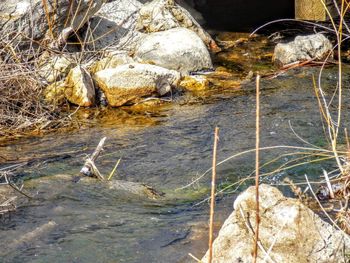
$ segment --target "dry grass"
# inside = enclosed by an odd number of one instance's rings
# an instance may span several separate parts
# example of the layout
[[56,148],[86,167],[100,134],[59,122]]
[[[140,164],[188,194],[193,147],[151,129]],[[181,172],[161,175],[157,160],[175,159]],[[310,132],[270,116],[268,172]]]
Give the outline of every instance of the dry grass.
[[17,63],[9,64],[3,61],[0,65],[0,136],[11,137],[26,134],[39,133],[68,125],[69,123],[62,112],[46,104],[43,100],[43,96],[42,95],[44,87],[38,76],[35,73],[31,65],[24,63]]

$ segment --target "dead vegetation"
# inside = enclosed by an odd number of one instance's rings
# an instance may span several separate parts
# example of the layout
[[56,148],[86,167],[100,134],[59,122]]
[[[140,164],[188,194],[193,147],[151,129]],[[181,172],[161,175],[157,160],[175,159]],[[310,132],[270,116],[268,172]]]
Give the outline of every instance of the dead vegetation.
[[26,134],[30,132],[34,132],[38,133],[60,127],[65,125],[62,115],[57,109],[53,109],[42,101],[43,84],[38,80],[38,78],[28,64],[24,64],[20,63],[16,64],[8,64],[5,62],[0,63],[0,135],[2,136],[11,137],[20,134]]

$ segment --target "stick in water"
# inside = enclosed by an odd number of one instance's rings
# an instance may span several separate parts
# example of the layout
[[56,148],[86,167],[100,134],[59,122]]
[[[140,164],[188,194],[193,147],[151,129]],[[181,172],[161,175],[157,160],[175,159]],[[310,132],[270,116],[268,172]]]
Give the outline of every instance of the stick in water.
[[256,80],[256,150],[255,171],[256,175],[255,178],[256,200],[256,227],[255,232],[254,247],[253,254],[254,258],[253,262],[256,263],[258,254],[258,250],[259,230],[260,219],[259,202],[259,158],[260,136],[260,77],[261,76],[257,75]]
[[86,176],[94,176],[98,177],[98,175],[94,174],[94,172],[93,168],[95,160],[96,160],[103,149],[103,146],[105,142],[106,138],[107,137],[103,137],[100,141],[98,145],[93,153],[86,161],[84,165],[80,171],[80,173]]
[[217,148],[217,144],[219,139],[218,135],[219,131],[218,127],[215,128],[214,141],[213,157],[212,166],[212,175],[211,190],[211,194],[210,215],[209,236],[209,254],[208,263],[212,262],[213,253],[212,249],[213,237],[213,233],[214,215],[215,197],[215,193],[216,167]]

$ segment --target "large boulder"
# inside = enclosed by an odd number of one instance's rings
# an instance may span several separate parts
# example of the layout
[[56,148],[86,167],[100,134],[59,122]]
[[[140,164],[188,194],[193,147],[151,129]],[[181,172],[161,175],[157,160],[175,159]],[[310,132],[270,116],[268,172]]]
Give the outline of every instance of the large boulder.
[[[185,27],[195,32],[212,51],[218,51],[219,49],[212,38],[210,36],[191,15],[187,10],[179,5],[173,0],[155,0],[151,1],[143,0],[113,0],[104,4],[94,17],[93,16],[82,30],[82,39],[85,39],[85,47],[91,50],[100,50],[106,48],[122,49],[132,51],[134,50],[135,45],[145,33],[157,32],[178,27]],[[190,9],[192,13],[196,15],[197,18],[201,18],[200,14],[194,10]],[[184,1],[180,1],[181,5],[191,8]]]
[[[257,262],[279,262],[300,263],[313,262],[317,263],[336,262],[347,262],[344,256],[348,253],[350,248],[349,237],[329,224],[325,222],[317,215],[304,205],[298,200],[284,197],[281,192],[274,187],[267,185],[260,185],[260,215],[261,219],[260,224],[259,239],[261,244],[264,248],[265,252],[259,249]],[[246,263],[253,261],[252,251],[253,251],[255,224],[256,220],[255,213],[256,206],[255,197],[255,187],[251,187],[238,196],[234,204],[234,210],[227,220],[226,220],[213,244],[213,254],[214,262],[227,263],[237,262]],[[208,251],[202,260],[203,263],[208,262]]]
[[199,24],[191,15],[188,11],[176,3],[175,0],[154,0],[150,2],[143,5],[139,12],[138,20],[137,25],[137,29],[142,32],[148,33],[168,30],[173,28],[182,27],[187,28],[195,32],[202,40],[211,51],[216,52],[220,51],[220,49],[215,42],[211,37]]
[[192,71],[199,71],[197,70],[212,68],[212,63],[210,55],[202,40],[192,31],[185,28],[174,28],[169,30],[149,34],[142,38],[138,46],[136,47],[135,58],[136,59],[142,62],[154,64],[162,67],[179,71],[186,74]]
[[322,34],[318,33],[313,35],[303,36],[297,36],[294,41],[287,43],[281,43],[277,44],[274,51],[274,55],[273,59],[277,64],[284,65],[299,61],[317,60],[321,60],[327,57],[331,52],[332,54],[333,47],[330,41]]
[[88,0],[74,0],[70,1],[64,0],[14,0],[10,1],[0,1],[0,28],[8,34],[4,36],[11,40],[15,36],[21,36],[21,41],[27,41],[32,39],[37,40],[43,39],[44,37],[57,38],[61,33],[63,29],[68,28],[75,32],[81,28],[90,17],[96,13],[105,1],[103,0],[96,0],[92,1]]
[[94,79],[99,88],[104,92],[107,98],[109,105],[114,106],[121,106],[128,103],[128,104],[140,101],[143,97],[155,95],[164,95],[171,91],[172,86],[176,86],[180,78],[180,74],[175,71],[152,65],[133,63],[131,64],[122,65],[115,68],[105,69],[94,74]]
[[132,50],[132,44],[136,42],[138,38],[143,33],[137,32],[135,28],[138,15],[138,12],[143,5],[140,1],[134,0],[117,0],[113,1],[110,1],[104,4],[101,9],[97,12],[95,16],[90,19],[88,24],[82,29],[82,38],[85,39],[85,47],[91,50],[99,50],[110,47],[116,48],[120,49],[120,48]]

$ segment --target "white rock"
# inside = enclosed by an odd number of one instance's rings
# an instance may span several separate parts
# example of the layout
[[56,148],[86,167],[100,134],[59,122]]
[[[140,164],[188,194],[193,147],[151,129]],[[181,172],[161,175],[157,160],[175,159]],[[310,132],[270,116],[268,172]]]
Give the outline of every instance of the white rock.
[[98,86],[106,95],[109,105],[114,106],[120,106],[129,103],[137,102],[146,96],[157,95],[163,95],[170,91],[172,86],[176,86],[180,78],[180,74],[176,71],[168,70],[164,68],[152,65],[133,63],[131,64],[122,65],[115,68],[107,69],[98,72],[94,75],[94,79]]
[[211,37],[200,25],[192,16],[187,10],[179,5],[173,0],[154,0],[144,5],[140,10],[137,23],[137,30],[147,33],[163,31],[179,27],[183,27],[193,31],[198,35],[209,49],[214,52],[218,52],[220,49],[215,42]]
[[182,73],[187,73],[204,69],[212,68],[212,63],[210,55],[203,41],[192,31],[185,28],[175,28],[169,30],[150,34],[142,38],[136,49],[135,55],[135,59],[141,62],[154,64],[166,68],[180,71]]
[[285,44],[281,43],[277,44],[274,51],[274,61],[279,64],[284,65],[299,61],[316,60],[321,60],[327,57],[328,54],[332,52],[333,47],[330,41],[322,34],[318,33],[313,35],[303,36],[297,36],[294,41]]
[[[75,31],[79,30],[91,16],[97,12],[104,2],[104,0],[96,0],[92,1],[88,0],[75,1],[59,0],[48,0],[44,1],[40,0],[13,0],[9,1],[0,1],[0,8],[1,12],[0,21],[0,27],[7,32],[11,32],[22,33],[24,42],[30,39],[40,39],[51,34],[49,28],[51,28],[53,35],[56,36],[66,27],[70,27]],[[50,14],[54,13],[56,15],[50,15],[51,22],[49,27],[48,21],[45,10],[47,10]],[[44,8],[43,3],[46,3],[46,8]],[[74,16],[70,15],[74,12]],[[8,35],[13,36],[13,34]]]
[[[301,263],[312,262],[316,263],[337,262],[345,262],[344,254],[348,253],[350,248],[349,237],[329,224],[325,222],[317,215],[304,205],[298,200],[284,197],[278,189],[268,185],[260,185],[260,224],[259,239],[267,252],[271,246],[271,251],[268,252],[269,256],[259,249],[257,262],[271,262],[270,258],[275,262]],[[234,262],[249,263],[253,261],[252,253],[254,241],[253,242],[256,216],[255,187],[250,187],[246,191],[239,195],[234,203],[234,210],[222,227],[213,245],[213,262],[224,263],[230,263]],[[201,261],[204,263],[208,262],[208,252]]]

